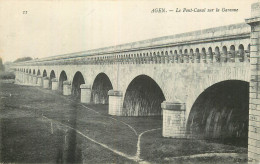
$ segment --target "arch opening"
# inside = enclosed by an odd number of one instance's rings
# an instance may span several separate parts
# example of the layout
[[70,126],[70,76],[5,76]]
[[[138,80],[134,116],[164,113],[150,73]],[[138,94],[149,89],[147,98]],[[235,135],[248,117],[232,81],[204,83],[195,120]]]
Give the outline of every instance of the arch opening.
[[43,72],[43,77],[47,77],[47,73],[45,69]]
[[78,99],[80,98],[81,92],[80,86],[81,84],[85,84],[85,81],[83,76],[81,72],[80,73],[79,71],[75,73],[72,84],[72,95]]
[[244,47],[241,43],[239,46],[239,57],[238,57],[240,62],[243,62],[245,57],[244,54],[245,56]]
[[144,75],[140,75],[133,79],[131,83],[129,85],[126,91],[124,100],[123,105],[123,114],[129,116],[153,116],[160,115],[162,114],[161,105],[161,104],[165,99],[164,95],[161,89],[158,85],[151,77]]
[[59,91],[63,91],[63,82],[67,80],[67,76],[65,72],[66,71],[62,71],[59,78]]
[[227,144],[238,146],[247,147],[248,141],[248,130],[249,108],[249,83],[244,81],[236,80],[227,80],[213,85],[202,92],[193,105],[190,112],[187,123],[187,131],[190,136],[196,138],[208,139]]
[[42,75],[41,74],[39,69],[38,68],[37,75],[38,76]]
[[111,82],[108,76],[104,73],[99,73],[101,74],[98,74],[94,81],[92,88],[91,101],[96,104],[108,104],[108,91],[112,89],[113,89],[112,83]]
[[50,74],[49,85],[50,88],[52,88],[52,79],[57,77],[55,75],[55,72],[52,70]]

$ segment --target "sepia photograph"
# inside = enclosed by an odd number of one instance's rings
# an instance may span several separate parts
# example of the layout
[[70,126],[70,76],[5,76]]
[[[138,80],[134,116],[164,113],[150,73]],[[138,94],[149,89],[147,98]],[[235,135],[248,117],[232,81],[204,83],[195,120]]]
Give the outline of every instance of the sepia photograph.
[[12,0],[8,1],[0,0],[0,163],[72,163],[101,164],[105,163],[122,164],[134,163],[147,164],[205,164],[260,163],[260,0],[237,1],[233,0],[138,0]]

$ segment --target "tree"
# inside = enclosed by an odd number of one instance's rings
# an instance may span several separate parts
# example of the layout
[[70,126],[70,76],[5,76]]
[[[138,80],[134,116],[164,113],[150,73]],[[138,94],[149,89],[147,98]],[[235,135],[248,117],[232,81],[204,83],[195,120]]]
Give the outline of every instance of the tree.
[[23,58],[19,58],[14,61],[14,63],[26,61],[32,60],[32,58],[30,57],[21,57]]
[[0,56],[0,72],[4,71],[4,66],[2,62],[2,58]]

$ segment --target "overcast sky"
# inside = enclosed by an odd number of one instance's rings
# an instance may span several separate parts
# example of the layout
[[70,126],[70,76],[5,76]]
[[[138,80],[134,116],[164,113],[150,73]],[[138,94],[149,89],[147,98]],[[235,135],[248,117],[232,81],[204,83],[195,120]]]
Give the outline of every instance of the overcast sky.
[[[208,28],[243,22],[245,18],[250,18],[251,4],[258,0],[246,0],[242,1],[232,0],[204,1],[206,0],[194,1],[173,0],[163,1],[122,1],[118,0],[104,1],[71,1],[67,0],[51,1],[50,0],[44,1],[8,1],[0,0],[0,55],[4,61],[12,61],[18,58],[28,56],[35,58],[41,58],[49,56],[81,51],[147,39]],[[213,12],[176,12],[176,8],[183,10],[182,8],[215,9]],[[168,13],[150,13],[155,8],[165,8]],[[222,8],[231,9],[238,9],[238,12],[222,12]],[[216,12],[216,8],[220,8],[220,12]],[[27,14],[22,12],[27,10]]]

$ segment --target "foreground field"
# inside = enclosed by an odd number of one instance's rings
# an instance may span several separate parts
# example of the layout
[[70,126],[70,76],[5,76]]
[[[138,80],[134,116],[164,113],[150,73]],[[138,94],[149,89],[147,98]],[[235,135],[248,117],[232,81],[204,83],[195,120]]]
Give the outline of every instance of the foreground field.
[[167,138],[162,138],[161,133],[162,121],[160,117],[114,117],[108,115],[107,105],[89,105],[80,103],[72,97],[68,97],[62,96],[59,92],[55,92],[37,87],[23,86],[7,83],[0,83],[0,142],[0,162],[43,163],[128,163],[145,162],[159,163],[247,163],[247,149],[233,146],[220,144],[202,140],[173,139]]

